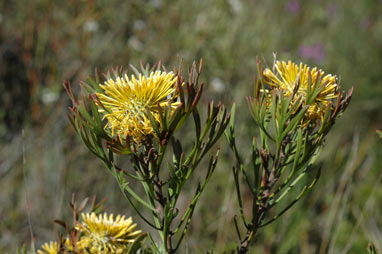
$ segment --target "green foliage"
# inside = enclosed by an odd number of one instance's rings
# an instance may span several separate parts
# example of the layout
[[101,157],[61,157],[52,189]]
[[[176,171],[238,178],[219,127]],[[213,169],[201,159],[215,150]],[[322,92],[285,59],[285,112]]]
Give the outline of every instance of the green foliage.
[[382,131],[380,130],[378,130],[376,131],[380,139],[381,137],[382,139]]
[[373,243],[369,243],[368,247],[367,249],[369,254],[378,254],[378,251]]
[[18,247],[16,251],[17,254],[27,254],[28,253],[27,249],[25,245],[21,246],[23,247]]

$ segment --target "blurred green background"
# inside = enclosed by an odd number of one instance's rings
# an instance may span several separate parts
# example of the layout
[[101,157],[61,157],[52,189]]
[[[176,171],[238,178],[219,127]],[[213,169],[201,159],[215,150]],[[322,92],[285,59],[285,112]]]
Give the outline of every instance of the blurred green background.
[[[252,94],[256,55],[271,65],[275,51],[279,60],[303,61],[340,77],[343,89],[354,87],[353,99],[348,109],[328,137],[318,163],[323,169],[321,179],[313,190],[298,204],[275,223],[261,231],[252,251],[256,253],[365,253],[368,241],[373,241],[382,250],[382,140],[378,140],[375,130],[382,127],[382,0],[346,1],[313,0],[269,1],[212,0],[208,1],[171,0],[70,0],[66,1],[32,0],[0,0],[0,252],[14,253],[17,246],[28,245],[33,241],[37,248],[44,242],[57,237],[54,219],[70,219],[71,213],[68,203],[75,192],[79,199],[96,194],[99,199],[106,198],[107,211],[131,215],[143,230],[149,230],[123,198],[114,180],[74,133],[66,117],[67,107],[71,105],[62,87],[63,80],[70,80],[78,92],[79,80],[85,80],[97,67],[102,73],[117,65],[138,65],[140,61],[152,64],[160,59],[170,70],[180,57],[186,66],[201,58],[205,61],[201,80],[207,83],[202,103],[212,100],[221,101],[230,107],[234,101],[238,104],[238,134],[242,151],[248,151],[250,137],[257,129],[246,108],[245,97]],[[238,212],[231,175],[233,158],[223,138],[219,145],[222,150],[217,171],[198,204],[191,227],[181,253],[200,253],[215,249],[219,253],[234,246],[238,242],[233,225],[233,218]]]

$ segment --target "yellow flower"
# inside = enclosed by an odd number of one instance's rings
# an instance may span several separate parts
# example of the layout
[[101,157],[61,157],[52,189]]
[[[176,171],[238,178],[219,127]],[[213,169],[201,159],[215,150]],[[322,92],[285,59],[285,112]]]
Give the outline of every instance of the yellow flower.
[[96,94],[103,106],[98,109],[103,113],[108,122],[106,126],[111,129],[113,135],[117,135],[121,138],[125,138],[128,135],[138,144],[145,139],[147,135],[156,135],[150,121],[145,114],[147,109],[159,124],[160,118],[158,110],[158,106],[163,107],[169,106],[168,101],[171,100],[171,107],[172,111],[180,104],[177,100],[178,94],[176,88],[177,77],[171,72],[154,71],[148,77],[141,74],[136,78],[133,74],[130,79],[127,75],[108,80],[103,85],[99,85],[105,92]]
[[37,253],[40,254],[58,254],[58,253],[62,254],[66,254],[68,249],[68,251],[72,251],[73,249],[70,241],[69,238],[66,238],[63,244],[64,250],[63,252],[59,252],[60,250],[60,245],[58,242],[54,241],[52,241],[43,245],[42,246],[42,250],[38,250]]
[[46,243],[43,245],[42,246],[42,250],[38,250],[37,253],[40,254],[58,254],[60,247],[59,243],[55,241],[51,241],[50,243]]
[[81,214],[83,222],[78,225],[77,229],[83,233],[77,245],[78,250],[82,250],[86,253],[103,254],[121,254],[127,252],[127,244],[134,242],[137,235],[141,233],[141,230],[133,231],[137,224],[133,224],[131,217],[125,220],[125,216],[118,215],[114,220],[112,213],[109,217],[106,213],[97,217],[95,213]]
[[322,123],[326,111],[328,107],[332,106],[332,99],[338,97],[338,85],[336,82],[336,77],[329,74],[324,76],[324,72],[315,67],[311,69],[305,64],[300,63],[299,66],[289,60],[288,63],[282,61],[277,61],[275,65],[276,73],[272,72],[269,68],[265,69],[263,73],[266,83],[282,91],[284,96],[291,97],[297,85],[299,86],[294,97],[292,104],[299,98],[301,98],[300,104],[305,104],[307,98],[309,86],[313,86],[319,77],[318,88],[319,86],[320,91],[313,102],[307,110],[305,117],[305,123],[309,123],[311,121],[321,121]]

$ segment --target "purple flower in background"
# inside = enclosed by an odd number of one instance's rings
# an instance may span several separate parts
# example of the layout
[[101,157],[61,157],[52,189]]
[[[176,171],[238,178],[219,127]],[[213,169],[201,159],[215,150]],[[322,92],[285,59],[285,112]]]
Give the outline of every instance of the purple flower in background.
[[329,17],[334,17],[336,15],[338,7],[337,6],[335,3],[330,3],[327,8],[327,13]]
[[372,22],[370,17],[368,16],[364,18],[360,21],[360,25],[363,30],[367,31],[370,27]]
[[298,52],[299,50],[299,55],[303,58],[307,59],[311,59],[315,61],[316,62],[323,62],[325,59],[325,51],[324,46],[322,43],[318,43],[312,46],[304,45],[302,45],[300,46]]
[[292,14],[297,14],[300,9],[300,5],[298,1],[296,0],[292,0],[288,2],[285,7],[287,11],[291,13]]

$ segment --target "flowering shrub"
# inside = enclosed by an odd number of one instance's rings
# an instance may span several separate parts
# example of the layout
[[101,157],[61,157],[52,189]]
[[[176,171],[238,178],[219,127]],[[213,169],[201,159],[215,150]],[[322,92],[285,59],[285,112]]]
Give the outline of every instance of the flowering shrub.
[[[320,175],[320,169],[315,173],[312,166],[318,155],[323,144],[325,137],[337,119],[347,107],[351,99],[352,89],[345,95],[341,92],[337,78],[331,75],[324,76],[322,71],[315,68],[311,69],[303,64],[297,65],[291,62],[284,62],[276,61],[272,71],[268,68],[264,70],[259,60],[257,66],[257,77],[255,81],[255,97],[247,97],[249,109],[259,129],[259,137],[253,137],[251,170],[245,165],[245,161],[236,144],[235,121],[234,123],[235,107],[233,107],[231,123],[226,133],[226,138],[236,158],[236,164],[233,169],[241,220],[246,229],[245,237],[241,236],[238,224],[235,217],[235,224],[240,241],[240,245],[237,249],[238,253],[246,253],[254,239],[258,229],[262,228],[276,220],[296,203],[314,186]],[[252,209],[249,218],[245,216],[241,194],[243,187],[250,191],[252,199]],[[277,214],[269,218],[269,209],[277,207]],[[305,183],[311,174],[315,174],[311,183]],[[242,176],[244,183],[239,180]],[[300,188],[298,192],[292,190]]]
[[[134,74],[130,76],[120,68],[104,75],[105,79],[101,80],[97,72],[95,79],[90,78],[88,83],[82,83],[82,95],[79,101],[73,93],[70,83],[66,83],[65,87],[72,101],[69,118],[74,128],[90,151],[102,160],[108,170],[115,178],[124,196],[144,222],[159,233],[159,242],[154,240],[150,233],[142,234],[140,230],[136,230],[131,218],[127,219],[123,216],[103,215],[92,212],[79,214],[75,208],[74,227],[69,231],[66,223],[58,222],[66,228],[68,237],[57,242],[45,243],[38,254],[67,253],[176,253],[184,239],[200,196],[210,179],[217,165],[218,149],[210,156],[209,166],[204,171],[205,177],[195,188],[194,196],[184,209],[178,203],[184,187],[203,159],[224,133],[236,160],[232,170],[242,227],[235,216],[234,224],[239,240],[236,253],[247,253],[260,229],[275,221],[298,202],[316,184],[322,170],[313,167],[323,145],[325,137],[349,104],[352,94],[352,88],[346,93],[342,93],[337,77],[303,64],[297,65],[291,62],[275,61],[273,68],[263,69],[261,62],[257,60],[257,73],[254,90],[254,97],[247,97],[249,109],[258,130],[258,135],[253,137],[251,152],[251,168],[236,143],[235,123],[236,107],[232,107],[231,114],[220,104],[209,103],[206,118],[203,125],[198,108],[204,85],[198,83],[202,65],[193,64],[189,70],[187,81],[182,75],[182,66],[169,72],[159,63],[152,68],[142,66],[140,71],[131,65]],[[176,135],[189,117],[193,119],[194,142],[191,151],[184,151],[184,141]],[[117,156],[124,156],[130,159],[131,168],[125,169],[117,163]],[[242,197],[243,188],[251,195],[250,213],[244,211],[246,201]],[[130,187],[130,181],[139,182],[146,197],[142,197],[136,188]],[[150,241],[150,247],[143,247],[146,236]],[[152,215],[151,219],[147,217],[147,213]],[[277,211],[270,215],[273,208]]]
[[[158,252],[175,253],[183,240],[191,221],[198,200],[216,168],[219,149],[210,156],[210,162],[208,167],[205,171],[205,178],[196,186],[194,196],[183,213],[177,203],[184,187],[191,177],[201,161],[222,135],[231,118],[222,104],[215,105],[213,101],[207,105],[208,112],[203,126],[197,105],[202,94],[204,84],[199,85],[199,77],[202,67],[202,61],[197,68],[195,62],[188,72],[188,79],[182,78],[182,66],[175,68],[173,72],[169,72],[159,63],[152,68],[141,66],[141,72],[132,66],[133,75],[129,78],[127,73],[121,69],[113,71],[113,76],[109,73],[105,75],[106,80],[102,82],[97,74],[95,80],[89,78],[89,84],[82,84],[84,94],[81,100],[76,99],[68,82],[65,86],[73,104],[69,117],[76,131],[90,150],[103,161],[106,166],[116,179],[123,193],[128,201],[146,223],[158,232],[161,240],[160,245],[152,241],[152,248]],[[184,142],[174,135],[189,117],[193,117],[195,138],[192,150],[188,153],[183,150]],[[132,165],[132,169],[124,169],[117,164],[114,156],[128,156]],[[147,199],[142,198],[129,184],[128,179],[141,183]],[[152,220],[146,217],[138,208],[138,203],[152,214]],[[171,153],[172,161],[165,162],[165,153]],[[172,148],[169,152],[168,146]]]

